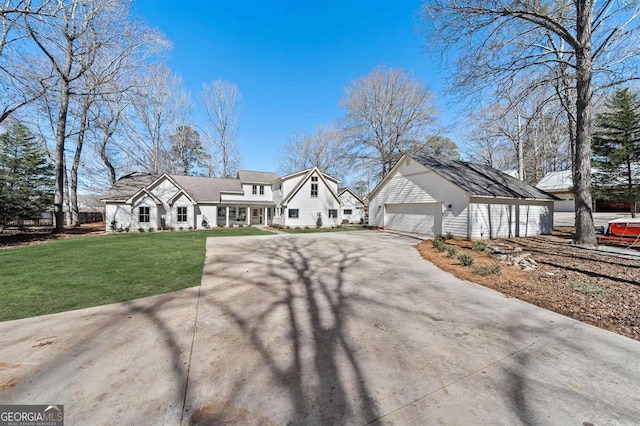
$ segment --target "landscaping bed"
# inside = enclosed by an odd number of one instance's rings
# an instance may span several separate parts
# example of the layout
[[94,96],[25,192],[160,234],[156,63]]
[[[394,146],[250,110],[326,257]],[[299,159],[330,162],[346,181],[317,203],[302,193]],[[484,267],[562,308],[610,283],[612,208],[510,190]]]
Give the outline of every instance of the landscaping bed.
[[[558,228],[553,235],[524,238],[498,239],[484,242],[487,247],[481,251],[472,250],[482,248],[480,244],[464,239],[457,238],[445,240],[447,248],[440,252],[429,239],[416,246],[425,259],[459,278],[474,282],[499,291],[509,297],[514,297],[610,331],[635,339],[640,341],[640,261],[622,258],[573,245],[571,241],[571,228]],[[458,254],[464,254],[473,258],[473,265],[463,266]],[[455,247],[456,254],[452,257],[448,252],[454,250],[449,247]]]

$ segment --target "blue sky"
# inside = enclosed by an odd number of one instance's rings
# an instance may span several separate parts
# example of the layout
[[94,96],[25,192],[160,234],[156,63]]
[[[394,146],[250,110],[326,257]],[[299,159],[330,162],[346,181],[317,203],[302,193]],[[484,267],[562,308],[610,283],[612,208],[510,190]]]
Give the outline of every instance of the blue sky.
[[455,115],[443,94],[444,74],[442,67],[424,54],[424,38],[418,30],[418,14],[422,1],[347,0],[337,1],[304,0],[250,1],[246,0],[206,1],[183,2],[151,0],[135,0],[134,11],[149,24],[163,32],[174,45],[167,64],[182,77],[195,102],[202,85],[220,79],[236,82],[243,97],[236,140],[242,157],[242,169],[277,171],[286,139],[295,132],[311,132],[316,126],[338,120],[344,115],[339,103],[345,87],[352,81],[367,74],[377,65],[403,68],[425,82],[435,94],[436,105],[442,112],[438,123],[450,126]]

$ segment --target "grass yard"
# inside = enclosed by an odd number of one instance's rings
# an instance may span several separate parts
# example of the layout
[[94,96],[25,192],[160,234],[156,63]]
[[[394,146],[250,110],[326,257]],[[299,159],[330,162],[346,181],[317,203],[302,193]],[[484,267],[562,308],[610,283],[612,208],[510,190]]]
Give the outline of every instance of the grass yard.
[[200,283],[205,255],[206,237],[214,237],[270,234],[258,229],[248,228],[228,228],[205,231],[113,234],[55,240],[43,244],[0,251],[0,321],[4,321],[124,301],[196,286]]
[[305,233],[333,232],[359,231],[365,229],[365,227],[360,225],[353,226],[344,226],[332,228],[323,228],[309,227],[309,229],[301,228],[297,229],[295,228],[281,229],[280,231],[292,234]]

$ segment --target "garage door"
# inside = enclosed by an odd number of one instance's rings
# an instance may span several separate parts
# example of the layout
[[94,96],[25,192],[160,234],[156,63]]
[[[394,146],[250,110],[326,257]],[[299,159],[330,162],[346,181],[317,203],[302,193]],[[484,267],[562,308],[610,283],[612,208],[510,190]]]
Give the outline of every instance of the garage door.
[[385,204],[385,228],[390,229],[408,232],[435,235],[440,235],[442,232],[442,203],[416,203],[414,204]]

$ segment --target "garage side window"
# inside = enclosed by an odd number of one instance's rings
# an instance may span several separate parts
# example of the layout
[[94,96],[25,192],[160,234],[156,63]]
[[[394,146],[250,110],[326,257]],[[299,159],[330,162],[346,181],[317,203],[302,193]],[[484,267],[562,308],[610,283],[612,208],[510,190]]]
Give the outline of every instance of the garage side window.
[[187,222],[187,207],[178,207],[177,210],[177,221],[180,222]]
[[352,213],[352,209],[344,209],[343,212],[344,215],[351,215]]
[[337,218],[338,216],[338,210],[336,209],[329,209],[328,212],[328,217],[331,218]]
[[138,218],[138,222],[141,223],[149,223],[150,221],[150,207],[139,207]]
[[299,209],[289,209],[288,212],[288,217],[291,218],[298,218],[299,216]]

